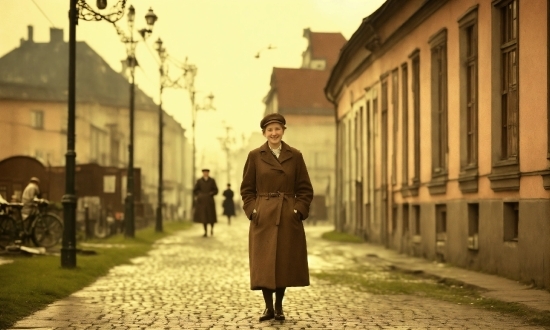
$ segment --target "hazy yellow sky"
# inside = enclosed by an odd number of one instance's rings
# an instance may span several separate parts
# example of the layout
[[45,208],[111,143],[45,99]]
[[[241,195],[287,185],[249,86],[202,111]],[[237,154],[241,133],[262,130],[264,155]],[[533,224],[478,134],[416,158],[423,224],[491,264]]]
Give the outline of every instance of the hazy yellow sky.
[[[262,100],[268,91],[272,67],[299,67],[301,63],[301,53],[306,49],[306,40],[302,37],[303,29],[308,27],[317,32],[341,32],[348,40],[360,24],[362,19],[378,8],[385,0],[127,0],[127,8],[131,3],[136,9],[136,30],[145,27],[144,15],[151,6],[158,17],[151,38],[137,45],[137,56],[141,67],[136,74],[136,83],[158,103],[158,66],[153,44],[160,36],[170,56],[183,61],[187,56],[189,62],[198,66],[198,73],[195,83],[196,89],[204,93],[197,96],[199,100],[211,92],[215,95],[214,104],[218,111],[199,111],[197,121],[197,151],[220,147],[217,138],[225,133],[224,125],[232,126],[234,134],[238,137],[259,130],[259,124],[264,108]],[[0,22],[0,57],[18,46],[21,38],[27,39],[27,25],[34,25],[34,40],[38,42],[49,42],[49,27],[53,26],[64,29],[64,39],[68,40],[68,13],[69,0],[0,0],[0,8],[3,18]],[[120,60],[126,57],[125,48],[111,24],[105,21],[97,22],[80,21],[77,30],[77,40],[85,41],[117,71],[121,69]],[[176,118],[186,129],[191,130],[191,114],[189,97],[186,90],[167,89],[162,96],[165,110]],[[274,45],[277,49],[262,52],[258,60],[253,55],[270,44]],[[126,30],[126,16],[116,23]],[[90,5],[95,8],[96,0],[87,0]],[[108,0],[109,8],[119,0]],[[177,73],[177,68],[170,68],[171,72]]]

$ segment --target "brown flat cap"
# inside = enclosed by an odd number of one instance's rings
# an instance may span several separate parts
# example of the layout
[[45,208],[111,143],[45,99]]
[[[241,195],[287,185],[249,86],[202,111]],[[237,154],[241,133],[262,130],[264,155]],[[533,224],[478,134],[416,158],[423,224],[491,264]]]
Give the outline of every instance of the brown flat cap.
[[210,170],[206,168],[202,169],[202,172],[209,172]]
[[286,123],[285,117],[278,113],[272,113],[267,115],[262,119],[260,123],[260,127],[263,129],[264,128],[268,125],[272,123],[276,122],[285,127]]

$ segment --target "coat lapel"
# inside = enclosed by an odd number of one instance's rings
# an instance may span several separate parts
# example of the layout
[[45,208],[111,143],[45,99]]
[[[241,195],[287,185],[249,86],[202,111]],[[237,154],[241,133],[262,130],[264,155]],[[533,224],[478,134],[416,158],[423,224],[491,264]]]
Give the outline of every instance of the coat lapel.
[[293,157],[293,154],[290,148],[287,144],[282,141],[281,140],[282,145],[281,149],[281,153],[278,160],[281,164],[285,162],[287,160]]
[[281,168],[281,164],[273,154],[269,148],[267,142],[261,146],[260,151],[261,159],[265,162],[272,166],[277,168]]

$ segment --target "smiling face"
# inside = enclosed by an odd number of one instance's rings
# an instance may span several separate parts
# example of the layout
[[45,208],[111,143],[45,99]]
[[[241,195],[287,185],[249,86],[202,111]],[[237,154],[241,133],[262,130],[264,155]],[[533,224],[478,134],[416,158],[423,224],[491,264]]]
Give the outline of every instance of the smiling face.
[[285,130],[281,124],[276,122],[274,123],[268,124],[265,128],[263,134],[266,138],[271,148],[277,148],[280,144]]

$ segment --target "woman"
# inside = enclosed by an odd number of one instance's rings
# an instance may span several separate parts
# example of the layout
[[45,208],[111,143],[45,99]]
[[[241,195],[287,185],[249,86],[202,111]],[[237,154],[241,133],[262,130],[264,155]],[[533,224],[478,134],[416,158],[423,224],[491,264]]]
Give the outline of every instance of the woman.
[[[258,148],[250,151],[243,172],[243,181],[241,185],[241,193],[244,211],[250,221],[249,236],[249,253],[251,290],[262,290],[265,303],[265,309],[259,320],[263,321],[272,319],[285,320],[282,303],[286,287],[309,286],[306,239],[302,221],[307,218],[313,195],[313,190],[301,152],[282,141],[285,130],[286,120],[282,115],[276,113],[265,116],[261,121],[260,125],[267,142]],[[275,293],[275,304],[273,304],[273,293]]]
[[230,224],[232,215],[233,216],[235,216],[235,207],[233,199],[234,195],[234,193],[231,189],[231,184],[227,183],[227,189],[223,192],[224,200],[222,204],[223,210],[224,208],[223,214],[227,216],[228,222],[229,226]]

